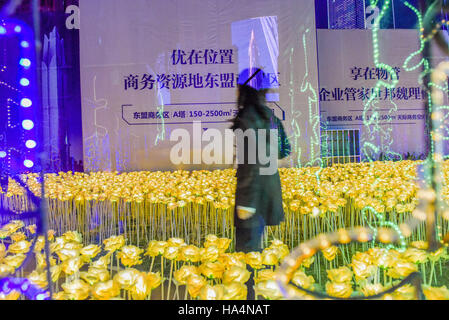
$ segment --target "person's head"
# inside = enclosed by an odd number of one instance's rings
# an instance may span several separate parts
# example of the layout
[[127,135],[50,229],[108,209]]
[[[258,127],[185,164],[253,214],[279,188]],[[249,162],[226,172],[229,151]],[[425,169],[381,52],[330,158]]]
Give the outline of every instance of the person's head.
[[262,70],[257,68],[248,68],[240,72],[238,79],[238,94],[237,92],[238,100],[238,108],[244,108],[250,105],[256,105],[265,104],[265,96],[268,91],[269,87],[267,84],[266,78]]

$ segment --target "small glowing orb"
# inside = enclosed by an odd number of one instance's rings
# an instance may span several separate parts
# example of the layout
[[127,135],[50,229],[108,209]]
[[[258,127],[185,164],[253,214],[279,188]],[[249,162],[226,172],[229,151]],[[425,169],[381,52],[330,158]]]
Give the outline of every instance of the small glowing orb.
[[31,62],[30,60],[26,58],[22,58],[19,63],[22,66],[26,68],[30,67],[31,66]]
[[20,80],[20,84],[23,86],[27,86],[31,83],[30,82],[27,78],[21,78]]
[[24,166],[28,168],[32,168],[34,166],[34,162],[30,160],[25,160],[24,162]]
[[34,122],[31,120],[27,119],[22,121],[22,126],[25,130],[29,130],[33,129],[34,126]]
[[31,149],[35,148],[37,144],[36,141],[32,140],[27,140],[25,144],[27,148]]
[[23,98],[20,103],[21,106],[27,108],[31,106],[32,105],[32,101],[31,100],[27,98]]
[[36,300],[44,300],[48,298],[49,297],[45,294],[39,294],[36,296]]

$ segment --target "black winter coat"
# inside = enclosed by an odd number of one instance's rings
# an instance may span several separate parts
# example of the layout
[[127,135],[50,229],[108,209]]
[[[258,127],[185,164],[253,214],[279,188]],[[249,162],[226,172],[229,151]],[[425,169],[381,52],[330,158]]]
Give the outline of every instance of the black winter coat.
[[[256,227],[260,222],[260,216],[263,220],[265,225],[279,225],[284,219],[281,184],[278,170],[272,175],[260,175],[260,167],[264,166],[257,161],[255,164],[248,164],[248,148],[246,143],[244,148],[245,156],[245,163],[239,164],[236,173],[237,183],[235,200],[234,223],[236,227],[245,228],[249,228]],[[268,107],[260,105],[258,107],[252,106],[248,106],[241,110],[234,121],[233,130],[240,128],[244,131],[248,129],[266,129],[268,133],[270,129],[277,129],[279,138],[279,151],[278,158],[281,159],[287,156],[290,152],[290,145],[286,136],[282,123],[272,112]],[[256,209],[256,214],[248,220],[240,220],[237,215],[237,206],[251,207]],[[269,134],[267,134],[267,149],[269,149]]]

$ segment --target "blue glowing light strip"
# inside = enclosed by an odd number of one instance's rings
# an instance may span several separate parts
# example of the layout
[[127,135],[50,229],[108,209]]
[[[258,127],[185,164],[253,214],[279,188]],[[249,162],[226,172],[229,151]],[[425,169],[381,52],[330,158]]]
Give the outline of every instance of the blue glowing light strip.
[[0,28],[0,37],[17,37],[20,48],[20,54],[17,60],[19,67],[17,82],[17,87],[21,89],[18,102],[20,110],[19,115],[20,121],[19,125],[23,128],[24,145],[19,147],[22,151],[22,166],[19,171],[30,170],[35,167],[36,161],[35,150],[37,150],[36,108],[38,103],[37,99],[36,76],[36,66],[34,40],[34,35],[32,29],[23,22],[15,19],[3,19]]

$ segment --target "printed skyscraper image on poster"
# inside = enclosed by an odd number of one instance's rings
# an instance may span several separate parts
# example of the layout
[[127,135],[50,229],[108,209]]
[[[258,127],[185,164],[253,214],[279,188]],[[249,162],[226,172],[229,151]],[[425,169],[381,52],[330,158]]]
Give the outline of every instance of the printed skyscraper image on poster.
[[[170,149],[177,143],[169,140],[174,129],[183,128],[192,133],[192,154],[198,153],[207,142],[201,144],[201,133],[211,129],[223,131],[228,128],[237,111],[237,77],[242,70],[249,68],[262,68],[270,91],[267,95],[267,105],[283,122],[293,148],[293,153],[282,165],[292,166],[316,164],[319,157],[320,129],[318,95],[318,80],[314,1],[277,0],[226,1],[210,0],[164,1],[80,0],[80,42],[84,155],[85,171],[114,170],[118,171],[214,168],[225,168],[233,165],[218,163],[207,165],[203,163],[187,165],[174,165],[170,160]],[[194,130],[193,122],[201,122],[199,135]]]

